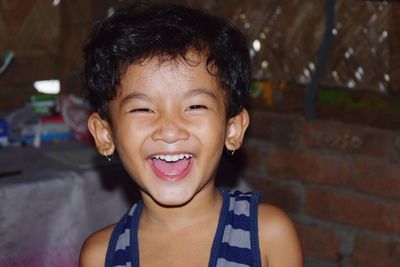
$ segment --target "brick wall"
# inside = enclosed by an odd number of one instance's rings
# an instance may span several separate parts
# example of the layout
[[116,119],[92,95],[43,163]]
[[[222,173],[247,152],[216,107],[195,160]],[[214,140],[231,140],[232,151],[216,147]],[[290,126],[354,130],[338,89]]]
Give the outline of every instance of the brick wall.
[[242,174],[244,180],[252,187],[260,190],[264,201],[275,204],[289,213],[296,223],[303,245],[306,257],[306,266],[314,267],[334,267],[338,266],[355,267],[396,267],[400,265],[400,135],[393,131],[360,126],[331,121],[305,122],[299,115],[285,115],[262,111],[253,111],[251,117],[251,124],[244,147],[241,151],[246,166]]

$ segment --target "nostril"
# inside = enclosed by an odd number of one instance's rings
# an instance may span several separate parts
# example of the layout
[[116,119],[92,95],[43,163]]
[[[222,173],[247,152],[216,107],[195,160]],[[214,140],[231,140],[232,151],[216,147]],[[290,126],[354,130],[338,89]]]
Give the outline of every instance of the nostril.
[[184,126],[176,122],[172,122],[166,123],[165,122],[159,125],[159,126],[154,132],[153,136],[152,136],[154,140],[159,140],[164,141],[168,143],[172,143],[175,142],[179,140],[187,139],[189,136],[188,132]]

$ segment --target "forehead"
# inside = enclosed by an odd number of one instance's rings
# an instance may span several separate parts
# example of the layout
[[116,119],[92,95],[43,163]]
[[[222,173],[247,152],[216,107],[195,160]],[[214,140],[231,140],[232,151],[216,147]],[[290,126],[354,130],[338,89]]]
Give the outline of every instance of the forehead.
[[[134,63],[127,67],[121,78],[119,89],[139,85],[143,87],[149,86],[153,88],[154,86],[159,87],[168,85],[175,87],[184,87],[203,86],[213,88],[217,88],[221,91],[225,91],[220,88],[216,74],[207,65],[205,57],[198,53],[194,52],[188,52],[184,58],[180,57],[171,59],[167,57],[157,57],[147,58]],[[124,90],[119,90],[122,95]],[[161,82],[163,84],[156,84]]]

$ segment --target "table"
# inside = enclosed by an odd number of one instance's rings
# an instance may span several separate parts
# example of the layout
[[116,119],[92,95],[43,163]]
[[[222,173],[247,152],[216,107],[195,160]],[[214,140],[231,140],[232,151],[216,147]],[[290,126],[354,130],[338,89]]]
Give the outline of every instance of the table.
[[79,251],[84,240],[90,233],[118,220],[122,215],[138,197],[137,189],[122,167],[117,158],[110,163],[104,158],[98,155],[92,145],[77,143],[64,143],[53,145],[46,145],[42,148],[24,147],[0,148],[0,267],[17,267],[22,266],[39,267],[67,267],[78,266]]

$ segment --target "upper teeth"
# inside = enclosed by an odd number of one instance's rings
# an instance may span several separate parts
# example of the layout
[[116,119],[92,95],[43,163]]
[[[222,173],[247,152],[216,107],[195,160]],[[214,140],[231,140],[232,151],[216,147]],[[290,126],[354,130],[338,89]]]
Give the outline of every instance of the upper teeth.
[[184,158],[186,158],[187,159],[192,157],[192,155],[188,154],[176,154],[172,155],[155,155],[154,158],[164,160],[168,162],[175,162]]

